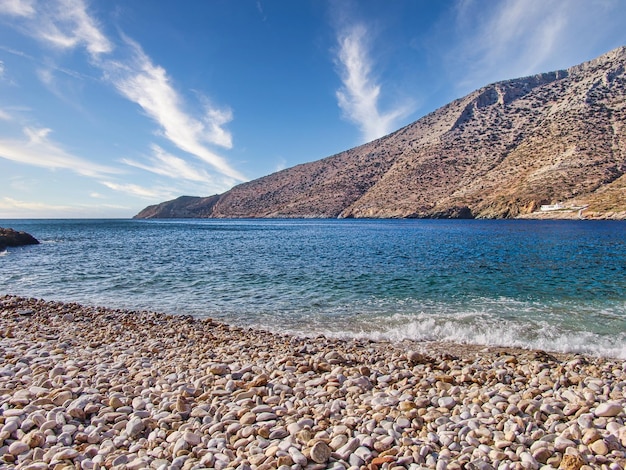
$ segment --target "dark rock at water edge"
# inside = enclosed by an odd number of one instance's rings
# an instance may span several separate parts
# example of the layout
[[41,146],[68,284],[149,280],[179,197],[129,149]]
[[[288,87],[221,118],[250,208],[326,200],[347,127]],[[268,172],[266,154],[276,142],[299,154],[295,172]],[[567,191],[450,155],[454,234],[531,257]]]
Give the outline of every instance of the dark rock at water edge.
[[29,234],[23,231],[16,231],[10,228],[0,228],[0,251],[4,251],[8,247],[15,247],[19,246],[39,244],[40,243],[36,238]]

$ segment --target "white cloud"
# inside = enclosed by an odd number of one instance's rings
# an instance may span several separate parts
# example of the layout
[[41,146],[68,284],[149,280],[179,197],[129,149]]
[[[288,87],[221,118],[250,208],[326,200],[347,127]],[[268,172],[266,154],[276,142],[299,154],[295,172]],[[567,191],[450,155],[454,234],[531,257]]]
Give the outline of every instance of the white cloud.
[[281,157],[277,160],[279,161],[276,163],[274,171],[277,172],[283,170],[287,167],[287,162],[285,158]]
[[[555,3],[550,0],[533,1],[521,0],[506,0],[496,4],[490,9],[485,9],[483,5],[474,4],[467,2],[459,12],[467,19],[474,16],[481,17],[473,25],[479,25],[479,29],[468,37],[464,47],[465,51],[478,58],[473,66],[477,70],[491,70],[496,67],[511,63],[514,58],[516,68],[523,67],[517,74],[524,75],[532,73],[543,61],[553,53],[557,38],[561,35],[567,23],[567,11],[569,4],[561,2]],[[471,11],[474,6],[477,11]]]
[[120,192],[134,196],[138,196],[145,199],[165,199],[172,198],[174,194],[172,190],[168,188],[148,188],[133,184],[124,184],[107,181],[101,181],[102,184],[112,190]]
[[206,115],[200,120],[183,111],[183,101],[172,85],[165,69],[153,63],[137,43],[127,38],[126,42],[133,52],[133,58],[123,63],[108,63],[103,66],[109,79],[123,96],[139,105],[147,115],[160,125],[164,136],[180,149],[208,163],[221,173],[238,181],[244,181],[246,178],[230,166],[226,160],[209,149],[205,144],[213,144],[228,148],[232,148],[232,137],[222,126],[232,119],[232,113],[229,109],[223,110],[211,107],[205,100]]
[[398,120],[410,114],[411,110],[410,106],[400,106],[385,112],[378,111],[381,87],[372,76],[372,64],[366,42],[368,32],[365,26],[359,24],[344,28],[340,31],[337,38],[339,46],[336,60],[343,86],[336,94],[339,105],[347,119],[357,124],[361,131],[365,140],[369,141],[387,134],[394,129]]
[[12,119],[10,114],[9,114],[1,109],[0,110],[0,120],[9,121]]
[[40,81],[49,88],[53,85],[54,81],[54,76],[51,70],[49,69],[38,69],[36,73]]
[[175,179],[181,179],[206,183],[211,181],[212,177],[205,170],[196,168],[192,166],[184,160],[167,152],[157,145],[152,145],[153,154],[149,159],[151,164],[145,164],[129,159],[120,160],[125,164],[157,174],[169,177]]
[[564,68],[589,59],[605,51],[602,44],[614,42],[616,48],[626,37],[623,26],[623,16],[626,12],[624,2],[609,0],[570,0],[566,2],[558,0],[505,0],[491,4],[488,9],[482,1],[464,0],[457,3],[455,24],[458,37],[458,46],[454,48],[448,57],[458,75],[456,83],[467,91],[494,81],[524,76]]
[[83,45],[92,57],[111,52],[114,48],[107,37],[101,32],[98,23],[88,14],[85,2],[81,0],[0,0],[0,14],[23,18],[22,31],[26,34],[42,41],[47,45],[60,49],[72,49]]
[[233,114],[230,108],[223,109],[215,108],[205,99],[202,100],[205,102],[205,110],[206,114],[203,119],[206,126],[205,130],[206,134],[204,138],[207,142],[216,144],[228,149],[232,148],[232,135],[221,126],[223,126],[233,120]]
[[34,0],[0,0],[0,13],[6,14],[11,16],[26,17],[31,16],[36,12],[33,6]]
[[96,57],[101,54],[113,51],[113,46],[106,36],[101,32],[97,23],[87,12],[85,3],[81,0],[58,0],[54,2],[40,2],[37,9],[40,14],[38,21],[38,29],[34,32],[39,38],[54,47],[64,49],[71,49],[81,45],[85,47],[92,57]]
[[[209,145],[215,145],[228,149],[232,148],[232,134],[223,127],[232,120],[232,111],[228,108],[214,107],[207,98],[199,97],[205,108],[198,116],[186,111],[184,100],[171,83],[171,79],[164,68],[153,63],[136,42],[122,35],[123,45],[116,49],[118,57],[112,57],[113,45],[100,28],[96,20],[89,15],[84,0],[42,0],[31,3],[32,12],[20,27],[24,34],[38,38],[53,47],[63,49],[85,48],[90,55],[91,64],[103,72],[106,78],[122,96],[139,105],[147,115],[159,125],[161,135],[181,150],[208,163],[230,183],[248,179],[230,165],[227,160],[210,149]],[[56,87],[51,70],[39,69],[39,79],[54,93],[62,97]],[[127,53],[129,57],[120,60],[121,55]],[[26,11],[25,7],[17,10]]]
[[50,211],[67,211],[72,209],[72,206],[45,204],[46,203],[22,201],[8,197],[4,197],[0,199],[0,210],[12,210],[21,211],[25,210],[30,211],[40,211],[47,214]]
[[117,169],[97,164],[71,154],[54,142],[48,139],[51,129],[45,128],[32,128],[26,127],[22,129],[27,139],[23,140],[0,139],[0,157],[20,163],[51,169],[66,169],[85,176],[98,177],[109,174],[121,173]]
[[258,11],[260,15],[263,22],[267,21],[267,16],[264,11],[263,7],[260,0],[257,0],[256,5]]
[[2,197],[0,200],[0,218],[51,218],[60,217],[64,218],[71,217],[127,217],[129,211],[134,210],[127,206],[111,204],[79,204],[73,205],[53,204],[38,202],[20,200],[9,197]]

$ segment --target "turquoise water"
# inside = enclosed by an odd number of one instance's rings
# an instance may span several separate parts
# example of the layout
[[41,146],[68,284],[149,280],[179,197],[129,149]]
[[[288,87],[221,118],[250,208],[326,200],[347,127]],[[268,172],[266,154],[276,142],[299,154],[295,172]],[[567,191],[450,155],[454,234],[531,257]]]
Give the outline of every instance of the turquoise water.
[[0,226],[28,231],[44,243],[37,246],[10,249],[0,256],[0,294],[11,294],[105,306],[207,316],[234,324],[307,335],[357,336],[396,341],[404,339],[457,341],[481,344],[530,347],[561,351],[575,351],[626,358],[626,223],[590,221],[299,220],[0,220]]

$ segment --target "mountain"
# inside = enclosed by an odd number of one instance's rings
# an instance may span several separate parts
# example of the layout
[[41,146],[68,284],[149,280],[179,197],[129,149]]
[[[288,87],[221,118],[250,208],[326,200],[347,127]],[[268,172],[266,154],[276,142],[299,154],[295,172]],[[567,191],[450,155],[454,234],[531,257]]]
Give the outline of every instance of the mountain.
[[237,186],[222,194],[204,198],[186,196],[145,208],[135,218],[207,217],[214,218],[271,217],[364,218],[488,218],[545,217],[626,218],[626,47],[620,47],[593,60],[564,70],[490,84],[448,104],[396,132],[369,143],[321,160],[296,166]]

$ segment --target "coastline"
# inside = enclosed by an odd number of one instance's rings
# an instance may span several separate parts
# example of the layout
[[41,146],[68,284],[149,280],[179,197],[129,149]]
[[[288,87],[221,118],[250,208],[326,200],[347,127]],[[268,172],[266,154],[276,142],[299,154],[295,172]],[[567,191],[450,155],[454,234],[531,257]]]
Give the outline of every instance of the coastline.
[[589,468],[624,469],[626,465],[626,364],[623,360],[507,348],[408,342],[392,343],[324,338],[301,338],[226,325],[212,320],[147,312],[134,312],[2,295],[0,301],[0,463],[34,470],[66,465],[78,468],[165,468],[268,469],[427,468],[444,469]]

